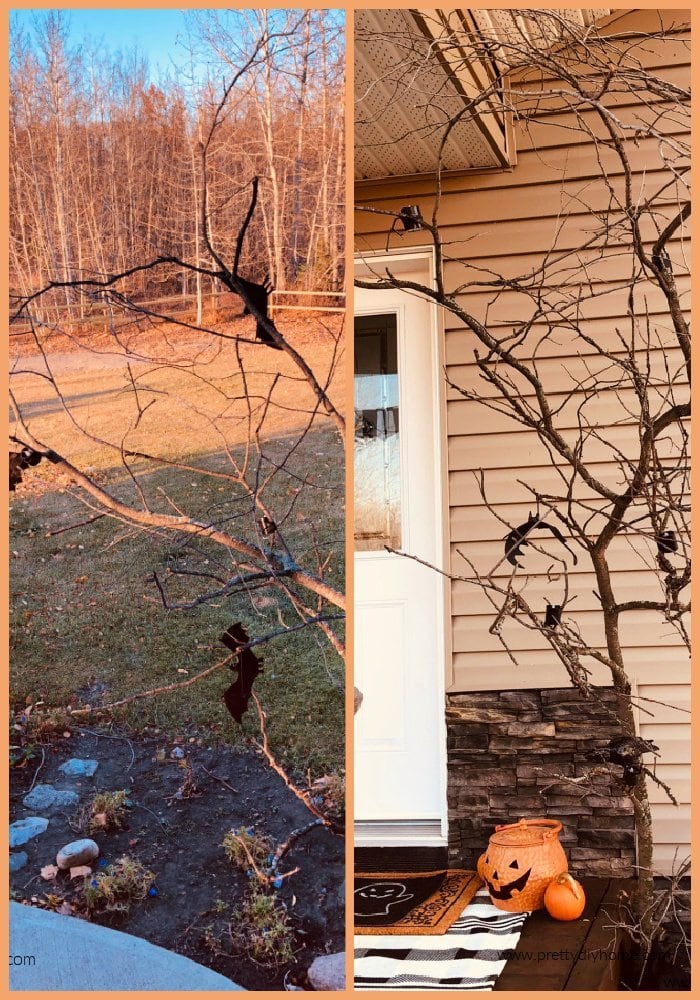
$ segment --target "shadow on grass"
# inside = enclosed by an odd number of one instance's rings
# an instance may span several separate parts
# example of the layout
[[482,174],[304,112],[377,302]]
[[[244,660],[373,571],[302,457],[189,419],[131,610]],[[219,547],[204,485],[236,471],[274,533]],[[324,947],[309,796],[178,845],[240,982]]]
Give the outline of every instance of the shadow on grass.
[[[107,703],[153,687],[180,681],[208,667],[226,653],[218,637],[234,621],[243,621],[252,638],[299,621],[290,602],[273,587],[208,602],[188,611],[165,610],[151,576],[155,570],[165,579],[175,580],[172,570],[184,565],[227,578],[236,572],[234,555],[210,543],[131,528],[109,518],[70,529],[93,515],[56,478],[53,468],[41,464],[19,486],[11,504],[11,697],[14,708],[41,700],[52,706]],[[267,712],[270,744],[289,766],[322,774],[344,766],[344,672],[341,660],[320,630],[308,628],[273,641],[261,648],[265,667],[255,685]],[[311,430],[292,457],[289,471],[273,478],[264,496],[299,563],[317,572],[318,562],[331,555],[324,575],[342,590],[344,575],[344,477],[342,445],[333,429]],[[134,732],[154,729],[187,737],[201,733],[238,745],[257,732],[257,719],[247,714],[241,727],[231,720],[221,698],[232,674],[226,668],[188,688],[132,704],[122,711],[117,720]],[[139,484],[157,509],[173,511],[170,501],[196,517],[209,516],[234,534],[255,538],[257,517],[248,498],[237,496],[233,484],[204,474],[142,465],[135,467]],[[100,473],[100,481],[124,500],[137,500],[137,490],[123,468]],[[202,577],[188,577],[171,591],[172,600],[183,600],[211,587],[212,581]],[[278,462],[296,440],[293,433],[265,443],[269,458]],[[225,471],[227,457],[218,451],[196,456],[196,464],[211,471]],[[301,485],[302,478],[313,478],[313,485]],[[87,726],[91,717],[80,717]]]

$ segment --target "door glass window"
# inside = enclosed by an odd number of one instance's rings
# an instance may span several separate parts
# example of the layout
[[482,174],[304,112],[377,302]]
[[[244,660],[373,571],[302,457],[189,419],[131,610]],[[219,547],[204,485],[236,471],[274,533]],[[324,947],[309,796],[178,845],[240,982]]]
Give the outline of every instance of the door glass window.
[[386,544],[397,549],[401,544],[398,351],[396,314],[381,315],[356,317],[354,333],[354,400],[355,550],[360,551],[382,550]]

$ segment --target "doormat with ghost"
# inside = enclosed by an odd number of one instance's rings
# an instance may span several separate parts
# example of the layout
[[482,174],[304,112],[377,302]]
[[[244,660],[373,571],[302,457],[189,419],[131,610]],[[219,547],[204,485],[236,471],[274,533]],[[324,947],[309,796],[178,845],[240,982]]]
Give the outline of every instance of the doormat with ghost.
[[482,884],[477,872],[456,869],[425,872],[356,873],[354,880],[354,922],[356,931],[364,934],[443,935],[468,904]]

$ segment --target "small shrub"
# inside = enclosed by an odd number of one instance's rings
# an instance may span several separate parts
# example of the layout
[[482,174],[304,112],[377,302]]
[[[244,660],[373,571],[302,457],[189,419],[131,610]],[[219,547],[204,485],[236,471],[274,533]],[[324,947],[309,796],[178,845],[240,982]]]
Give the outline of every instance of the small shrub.
[[102,872],[86,877],[84,884],[84,897],[87,908],[91,913],[108,912],[119,912],[126,913],[134,902],[146,898],[155,878],[154,874],[138,861],[127,856],[123,856]]
[[67,710],[60,708],[42,709],[36,708],[31,713],[27,715],[25,732],[27,736],[39,742],[69,733],[74,720]]
[[267,892],[261,886],[252,886],[239,907],[233,911],[229,929],[232,945],[236,951],[244,951],[252,960],[261,965],[269,967],[277,966],[293,960],[294,954],[293,948],[294,938],[286,908],[274,893]]
[[225,950],[222,945],[220,934],[217,934],[216,930],[213,925],[209,925],[204,928],[203,935],[203,942],[204,946],[212,955],[219,956],[226,954]]
[[127,825],[126,815],[130,804],[127,791],[122,790],[97,793],[81,810],[78,817],[78,823],[81,829],[86,830],[91,833],[114,831],[124,829]]
[[9,764],[11,768],[22,768],[37,756],[37,751],[34,743],[22,744],[11,744],[9,748]]
[[242,871],[247,872],[252,869],[248,853],[259,868],[265,869],[269,868],[269,860],[273,852],[272,840],[255,832],[253,828],[240,827],[236,830],[230,830],[224,837],[222,844],[228,859]]

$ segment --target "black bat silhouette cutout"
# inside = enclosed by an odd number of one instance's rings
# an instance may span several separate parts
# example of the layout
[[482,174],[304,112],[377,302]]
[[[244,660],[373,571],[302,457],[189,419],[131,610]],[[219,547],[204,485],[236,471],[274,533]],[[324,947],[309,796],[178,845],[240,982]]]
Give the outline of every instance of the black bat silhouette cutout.
[[541,520],[538,516],[530,514],[527,521],[509,532],[505,540],[505,556],[512,565],[523,568],[516,558],[523,556],[522,547],[530,544],[526,537],[535,527],[549,530],[572,555],[574,564],[577,564],[577,557],[568,544],[560,530],[555,526]]
[[263,515],[259,521],[261,531],[265,536],[269,536],[275,533],[277,529],[275,521],[266,515]]
[[43,455],[27,446],[16,452],[9,452],[9,490],[14,491],[16,486],[23,482],[22,472],[28,468],[36,466],[41,462]]
[[221,642],[234,653],[236,657],[231,669],[237,673],[237,677],[224,693],[224,701],[229,712],[236,721],[240,724],[247,708],[255,679],[262,669],[263,660],[257,657],[250,649],[242,648],[249,643],[250,639],[241,622],[231,625],[221,637]]
[[634,736],[630,737],[622,736],[611,739],[606,746],[595,748],[587,752],[585,756],[588,760],[614,763],[623,767],[623,783],[628,787],[632,787],[635,783],[638,776],[643,771],[642,755],[649,752],[659,757],[659,748],[653,741]]
[[266,345],[279,350],[283,349],[264,327],[263,320],[269,319],[268,304],[269,295],[273,289],[269,274],[265,275],[262,283],[252,282],[239,276],[238,269],[246,234],[256,208],[259,184],[259,177],[255,176],[252,181],[251,198],[245,218],[238,233],[232,267],[230,271],[223,266],[217,274],[223,283],[232,291],[244,299],[244,307],[242,315],[256,314],[256,338]]
[[664,555],[678,551],[678,542],[674,530],[665,530],[660,532],[656,540],[659,554]]
[[[243,287],[254,307],[267,319],[268,315],[268,305],[269,295],[274,288],[267,273],[261,284],[248,281],[242,278],[237,279],[238,283]],[[266,345],[282,351],[282,346],[275,342],[260,320],[256,320],[256,338]],[[246,302],[242,315],[251,315],[251,310]]]
[[658,757],[660,748],[651,740],[647,740],[636,736],[620,736],[612,739],[605,746],[592,749],[586,753],[586,758],[590,760],[609,761],[623,766],[638,761],[644,753],[651,753]]

